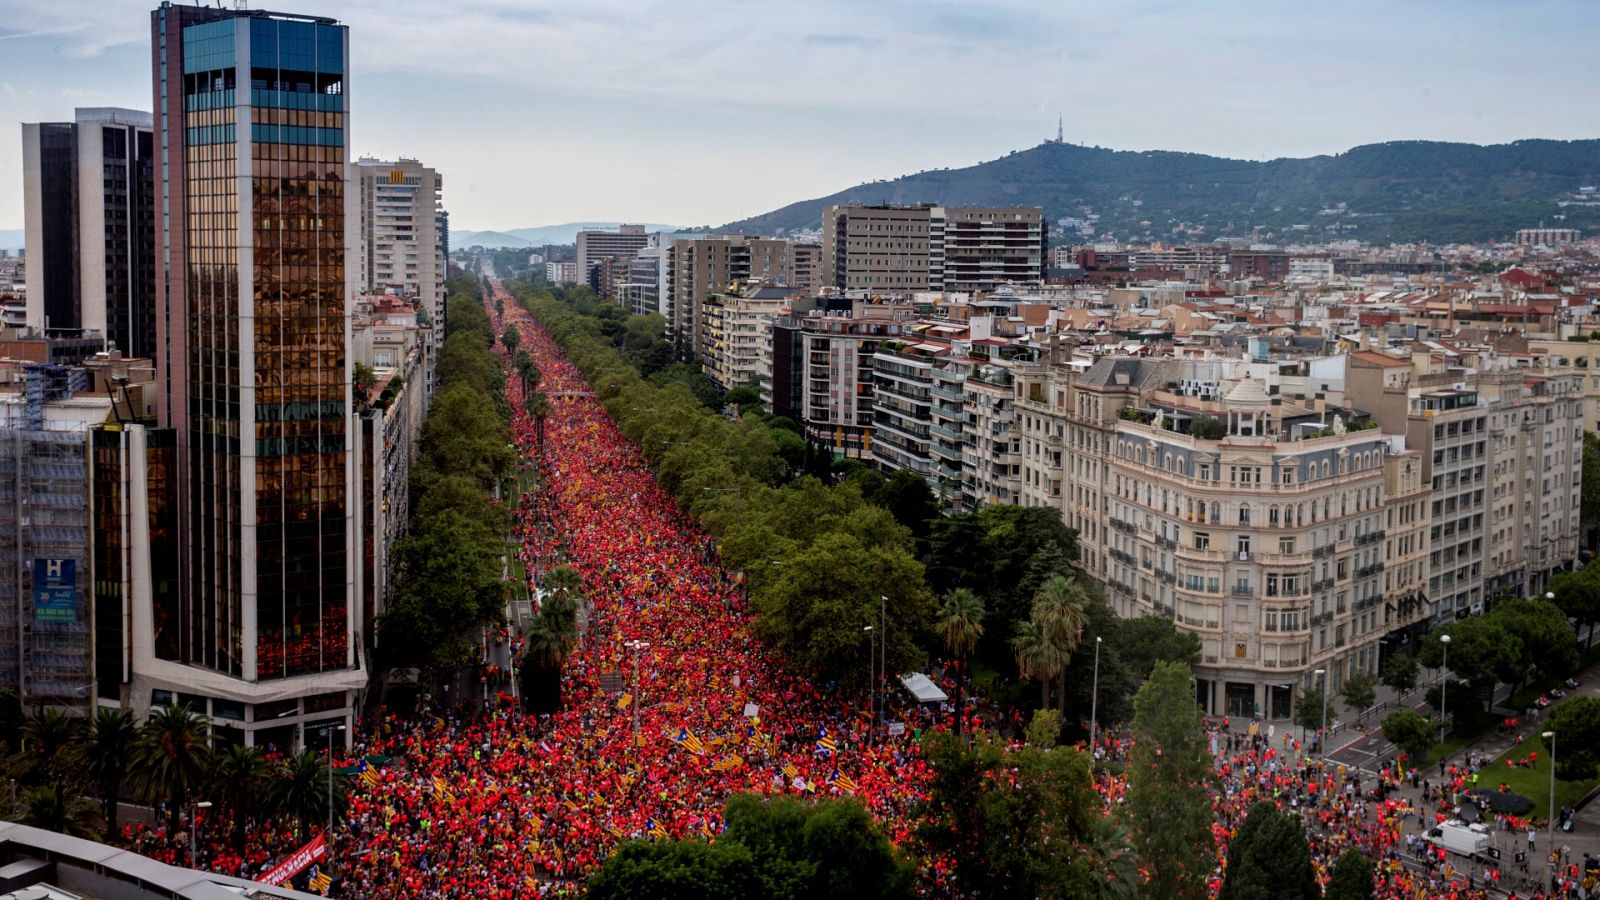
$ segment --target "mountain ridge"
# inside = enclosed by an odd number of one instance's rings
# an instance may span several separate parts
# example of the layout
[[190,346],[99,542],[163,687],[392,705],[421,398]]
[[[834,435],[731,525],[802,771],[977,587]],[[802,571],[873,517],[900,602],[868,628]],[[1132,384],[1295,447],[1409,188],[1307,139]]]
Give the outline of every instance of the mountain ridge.
[[1261,161],[1239,160],[1180,151],[1124,151],[1051,141],[973,166],[925,171],[894,179],[855,185],[828,196],[795,202],[762,215],[733,222],[718,230],[778,234],[819,227],[822,208],[834,203],[938,203],[949,206],[1042,205],[1047,221],[1096,217],[1086,237],[1113,236],[1122,240],[1209,240],[1222,237],[1301,240],[1351,238],[1380,242],[1427,240],[1437,242],[1509,239],[1514,229],[1548,223],[1600,231],[1600,195],[1593,206],[1573,206],[1578,188],[1600,184],[1600,140],[1525,140],[1493,145],[1430,141],[1399,141],[1357,146],[1338,154]]
[[[622,222],[570,222],[550,225],[494,230],[452,229],[451,242],[453,246],[471,246],[476,243],[485,246],[537,247],[546,244],[571,244],[575,242],[577,232],[581,230],[616,230]],[[671,232],[684,230],[677,226],[647,223],[643,227],[650,232],[660,231]]]

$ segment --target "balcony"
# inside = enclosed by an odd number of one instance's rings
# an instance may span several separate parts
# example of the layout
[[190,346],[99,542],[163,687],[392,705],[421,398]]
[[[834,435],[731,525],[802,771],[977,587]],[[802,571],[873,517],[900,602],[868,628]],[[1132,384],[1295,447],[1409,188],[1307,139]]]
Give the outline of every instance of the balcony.
[[1312,582],[1310,589],[1312,593],[1318,593],[1328,591],[1333,589],[1335,582],[1333,578],[1329,578]]
[[1313,558],[1321,558],[1333,555],[1336,551],[1335,546],[1331,544],[1320,546],[1315,548],[1311,551]]
[[1247,584],[1243,585],[1236,583],[1233,587],[1231,592],[1234,597],[1250,597],[1254,596],[1254,590],[1253,586]]
[[1162,536],[1158,536],[1155,541],[1157,547],[1168,549],[1176,549],[1177,545],[1175,540]]

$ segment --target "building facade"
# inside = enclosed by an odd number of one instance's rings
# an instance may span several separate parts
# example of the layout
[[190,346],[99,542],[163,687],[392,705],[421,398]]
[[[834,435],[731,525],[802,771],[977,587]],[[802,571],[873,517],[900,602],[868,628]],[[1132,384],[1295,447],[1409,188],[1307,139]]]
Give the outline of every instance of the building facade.
[[442,326],[444,321],[445,283],[447,275],[446,237],[440,232],[442,177],[434,170],[411,158],[389,162],[364,157],[354,164],[353,173],[358,191],[359,217],[357,223],[359,231],[358,290],[363,293],[392,293],[415,301],[426,313],[423,322]]
[[1047,234],[1040,207],[965,208],[928,205],[903,206],[889,205],[866,206],[853,204],[830,206],[824,210],[821,252],[824,285],[845,289],[859,289],[887,295],[906,295],[927,290],[992,291],[1004,284],[1042,285],[1047,267]]
[[349,723],[357,692],[366,682],[360,638],[355,474],[349,306],[360,278],[346,252],[360,243],[348,158],[348,29],[327,18],[163,4],[151,14],[159,202],[165,212],[157,236],[160,367],[160,424],[175,431],[179,585],[173,656],[135,661],[132,703],[140,711],[182,692],[242,710],[244,742],[289,747],[320,740],[328,729]]
[[26,323],[38,333],[68,337],[93,331],[128,356],[155,356],[154,155],[149,112],[112,108],[78,108],[74,122],[23,124],[24,204],[29,264],[27,268]]
[[577,281],[593,284],[594,269],[602,260],[607,258],[630,259],[649,244],[650,238],[643,225],[633,225],[623,224],[617,231],[581,230],[576,236]]
[[664,301],[668,332],[676,344],[680,357],[686,360],[696,360],[705,346],[705,301],[712,295],[737,290],[750,283],[788,286],[793,273],[790,241],[781,239],[727,235],[708,235],[699,237],[674,239],[667,248],[664,284],[667,291]]

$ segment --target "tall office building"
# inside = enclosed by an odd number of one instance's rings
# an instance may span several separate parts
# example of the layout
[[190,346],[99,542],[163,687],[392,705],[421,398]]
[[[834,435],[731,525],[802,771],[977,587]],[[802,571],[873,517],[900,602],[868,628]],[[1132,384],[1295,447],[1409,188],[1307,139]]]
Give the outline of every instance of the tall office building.
[[72,122],[22,124],[26,239],[31,263],[27,268],[26,321],[29,327],[51,335],[76,336],[85,331],[98,332],[129,357],[154,355],[153,160],[150,113],[116,108],[81,108]]
[[666,249],[665,299],[663,313],[680,355],[686,360],[696,359],[704,347],[705,331],[703,304],[713,294],[729,291],[733,286],[759,282],[787,286],[794,274],[791,242],[785,239],[737,235],[704,235],[691,238],[674,239]]
[[159,421],[175,430],[179,591],[155,612],[157,655],[132,683],[135,708],[182,691],[203,708],[240,715],[243,738],[253,744],[320,743],[328,729],[349,720],[356,691],[366,683],[360,659],[353,482],[350,314],[357,276],[345,258],[358,241],[346,160],[348,32],[329,18],[162,3],[151,15],[157,148],[158,263]]
[[649,245],[651,239],[644,226],[624,224],[617,231],[581,230],[576,235],[576,259],[578,266],[578,280],[596,286],[591,280],[595,267],[605,258],[630,258]]
[[420,308],[427,311],[427,324],[443,324],[446,270],[445,249],[439,232],[442,180],[435,170],[409,158],[391,162],[363,158],[354,164],[354,176],[359,186],[359,244],[358,289],[364,293],[391,293],[417,300]]

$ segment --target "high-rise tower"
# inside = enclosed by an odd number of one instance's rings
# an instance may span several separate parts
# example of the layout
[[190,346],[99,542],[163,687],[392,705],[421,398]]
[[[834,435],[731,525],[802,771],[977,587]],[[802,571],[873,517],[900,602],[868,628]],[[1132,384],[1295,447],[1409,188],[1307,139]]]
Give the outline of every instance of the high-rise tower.
[[[356,236],[347,208],[348,29],[327,18],[162,3],[152,14],[156,204],[157,326],[160,346],[160,424],[175,431],[179,591],[153,599],[154,646],[172,648],[149,672],[148,690],[184,690],[216,714],[223,703],[252,743],[321,742],[321,730],[346,719],[365,677],[361,666],[354,552],[350,312],[356,273],[345,264]],[[135,706],[145,704],[135,677]]]

